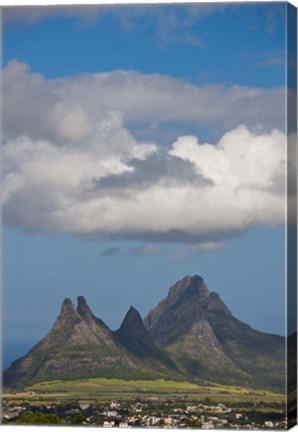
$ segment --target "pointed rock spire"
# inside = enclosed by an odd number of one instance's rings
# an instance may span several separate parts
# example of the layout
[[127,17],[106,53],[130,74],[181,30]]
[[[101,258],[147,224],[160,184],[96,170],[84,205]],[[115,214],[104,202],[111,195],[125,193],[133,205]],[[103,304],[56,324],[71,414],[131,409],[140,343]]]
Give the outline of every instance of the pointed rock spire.
[[78,306],[82,306],[83,307],[87,305],[87,304],[86,300],[84,296],[78,296],[77,300],[78,304]]
[[103,328],[109,332],[110,332],[110,330],[106,324],[99,318],[95,317],[93,313],[88,305],[84,296],[78,296],[77,301],[77,310],[76,308],[78,315],[89,325],[93,325],[94,327],[94,324]]
[[139,312],[135,308],[131,306],[124,319],[118,331],[115,332],[116,339],[127,349],[134,354],[147,360],[153,357],[161,359],[163,357],[163,353],[157,347],[151,339],[144,325],[143,321]]
[[200,300],[204,300],[209,297],[209,291],[207,287],[204,282],[203,278],[197,275],[192,276],[187,276],[185,277],[170,288],[167,300],[174,304],[178,300],[182,300],[189,297],[196,296]]
[[75,309],[75,308],[70,298],[65,298],[62,304],[61,311],[61,313],[69,312],[73,312]]
[[88,305],[87,304],[85,297],[81,296],[78,296],[77,301],[77,311],[79,314],[83,319],[88,319],[93,318],[93,315]]
[[140,314],[133,306],[130,306],[130,308],[127,313],[120,327],[119,331],[123,332],[121,333],[128,332],[132,333],[131,332],[135,333],[138,332],[147,333]]
[[60,313],[54,325],[54,328],[57,324],[59,326],[64,324],[67,321],[72,321],[78,319],[79,319],[76,309],[70,298],[66,298],[63,302],[62,304]]

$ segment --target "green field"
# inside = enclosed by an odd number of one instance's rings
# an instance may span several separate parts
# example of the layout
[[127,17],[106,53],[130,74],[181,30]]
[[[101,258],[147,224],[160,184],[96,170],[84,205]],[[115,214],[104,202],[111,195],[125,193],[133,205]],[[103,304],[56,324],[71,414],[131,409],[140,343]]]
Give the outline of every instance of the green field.
[[60,380],[48,381],[32,385],[27,390],[58,392],[74,392],[78,391],[83,392],[93,392],[99,390],[118,390],[120,389],[124,391],[130,390],[151,391],[156,391],[160,390],[167,391],[177,390],[190,391],[194,391],[198,389],[198,385],[187,382],[179,382],[168,380],[159,379],[155,380],[128,380],[113,378],[90,378],[92,379],[69,380]]
[[193,383],[159,379],[155,380],[131,380],[100,378],[93,378],[91,379],[69,380],[61,380],[47,381],[35,384],[27,388],[25,392],[13,394],[7,391],[3,396],[4,399],[17,400],[42,400],[54,398],[62,399],[67,398],[86,400],[110,400],[116,398],[125,399],[140,398],[144,399],[153,397],[161,399],[180,397],[189,398],[193,400],[201,400],[208,398],[215,402],[232,402],[249,401],[270,403],[275,402],[283,402],[283,395],[267,391],[251,389],[234,386],[204,386]]

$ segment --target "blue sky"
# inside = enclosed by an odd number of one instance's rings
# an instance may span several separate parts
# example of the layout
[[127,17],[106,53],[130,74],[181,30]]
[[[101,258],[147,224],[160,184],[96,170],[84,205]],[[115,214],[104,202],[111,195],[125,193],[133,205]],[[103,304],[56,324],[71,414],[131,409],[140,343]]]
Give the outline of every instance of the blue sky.
[[284,84],[285,3],[279,3],[274,5],[260,4],[249,5],[243,4],[193,5],[188,7],[175,5],[159,6],[150,5],[146,7],[130,6],[102,7],[95,19],[85,18],[80,15],[70,18],[63,16],[46,17],[28,25],[24,20],[10,19],[5,27],[4,48],[4,64],[13,57],[30,64],[33,71],[43,73],[46,77],[51,78],[88,72],[108,71],[116,69],[138,70],[147,73],[158,73],[202,83],[218,82],[267,87]]
[[5,193],[3,241],[4,305],[4,340],[37,340],[46,334],[53,322],[65,297],[85,296],[95,313],[113,329],[117,328],[129,306],[134,305],[144,315],[165,296],[170,285],[187,274],[201,274],[210,290],[219,292],[236,317],[263,331],[284,334],[284,135],[283,88],[285,80],[285,3],[267,3],[263,4],[158,5],[72,9],[68,7],[59,10],[15,8],[4,13],[3,53],[4,81],[4,189]]

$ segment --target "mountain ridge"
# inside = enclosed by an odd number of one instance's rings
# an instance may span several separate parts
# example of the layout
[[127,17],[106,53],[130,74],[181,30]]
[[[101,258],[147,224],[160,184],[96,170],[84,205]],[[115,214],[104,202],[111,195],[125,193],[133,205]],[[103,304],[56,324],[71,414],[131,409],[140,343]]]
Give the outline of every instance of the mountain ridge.
[[99,318],[94,315],[83,296],[77,297],[77,308],[68,297],[63,301],[60,312],[50,332],[23,357],[13,362],[9,368],[4,371],[4,385],[14,387],[22,387],[34,382],[63,378],[67,379],[99,376],[131,379],[142,378],[152,379],[159,378],[228,384],[282,390],[284,385],[283,365],[284,359],[284,337],[262,333],[236,319],[217,293],[210,291],[200,275],[186,276],[170,287],[167,297],[158,303],[143,320],[138,311],[131,305],[118,330],[113,331]]
[[[64,377],[71,379],[77,376],[92,377],[102,374],[107,377],[129,376],[140,378],[150,377],[157,378],[163,376],[172,377],[173,361],[169,359],[170,365],[165,364],[168,358],[161,348],[157,348],[147,333],[139,313],[135,310],[131,325],[137,321],[137,328],[140,327],[140,319],[143,333],[139,338],[143,343],[144,352],[141,359],[139,350],[134,350],[132,345],[122,340],[117,331],[113,331],[100,319],[94,316],[84,297],[79,295],[77,309],[68,297],[63,301],[60,313],[49,333],[39,342],[23,357],[13,362],[9,368],[4,371],[4,385],[13,386],[23,385],[27,383]],[[156,361],[157,353],[159,354],[159,361]],[[122,324],[125,324],[125,317]]]
[[285,378],[283,365],[285,360],[284,338],[280,336],[267,334],[253,329],[248,325],[235,318],[217,293],[210,292],[200,276],[196,275],[192,277],[187,276],[170,287],[168,296],[149,312],[144,322],[149,334],[154,341],[161,344],[171,355],[185,373],[193,376],[198,370],[206,379],[233,384],[242,383],[247,386],[262,386],[283,387]]

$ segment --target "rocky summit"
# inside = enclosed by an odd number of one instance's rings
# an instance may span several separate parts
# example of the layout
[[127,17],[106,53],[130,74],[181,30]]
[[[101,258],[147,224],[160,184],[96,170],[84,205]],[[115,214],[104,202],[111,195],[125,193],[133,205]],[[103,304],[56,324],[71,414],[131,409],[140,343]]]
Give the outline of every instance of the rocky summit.
[[188,376],[198,380],[202,378],[214,382],[264,388],[283,389],[285,378],[284,370],[285,358],[285,339],[280,336],[268,334],[257,331],[235,318],[217,293],[209,291],[203,279],[196,275],[192,277],[187,276],[171,287],[167,297],[158,304],[156,308],[150,311],[144,322],[147,329],[153,341],[162,345],[172,357],[183,373]]
[[128,379],[150,379],[161,378],[203,383],[220,383],[283,391],[284,381],[285,341],[283,337],[259,332],[235,318],[217,293],[209,291],[202,277],[197,275],[185,277],[170,288],[167,297],[151,310],[143,321],[137,309],[130,307],[118,331],[113,331],[100,319],[93,314],[84,297],[80,296],[76,307],[69,298],[64,300],[59,316],[47,336],[36,345],[23,357],[15,361],[4,373],[4,383],[5,387],[22,388],[33,383],[56,379],[72,379],[96,377],[112,377]]
[[[84,297],[80,296],[76,308],[69,299],[65,299],[62,305],[61,311],[53,327],[46,337],[31,349],[28,354],[12,363],[11,367],[4,371],[4,386],[21,387],[28,384],[47,380],[95,377],[149,378],[172,377],[173,362],[169,357],[169,366],[167,362],[168,356],[152,341],[137,311],[129,311],[120,328],[117,332],[111,331],[100,319],[95,317],[88,306]],[[130,330],[134,329],[131,338],[126,337]]]

